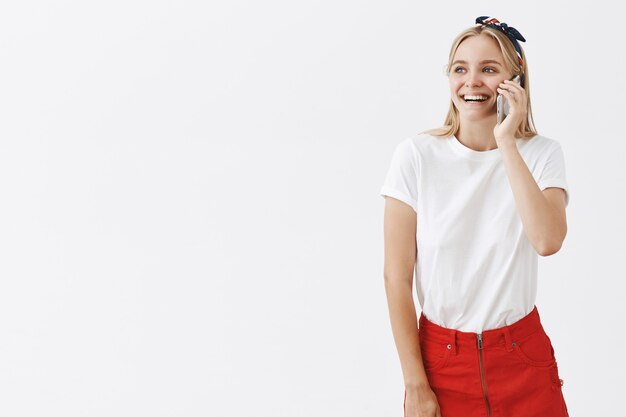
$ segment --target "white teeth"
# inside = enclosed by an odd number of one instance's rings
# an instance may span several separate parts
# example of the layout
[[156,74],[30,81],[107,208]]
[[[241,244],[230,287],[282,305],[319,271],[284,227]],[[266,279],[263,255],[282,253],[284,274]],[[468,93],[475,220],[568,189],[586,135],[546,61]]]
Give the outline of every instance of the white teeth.
[[485,96],[477,96],[465,95],[464,98],[466,100],[470,99],[477,100],[485,100],[488,98]]

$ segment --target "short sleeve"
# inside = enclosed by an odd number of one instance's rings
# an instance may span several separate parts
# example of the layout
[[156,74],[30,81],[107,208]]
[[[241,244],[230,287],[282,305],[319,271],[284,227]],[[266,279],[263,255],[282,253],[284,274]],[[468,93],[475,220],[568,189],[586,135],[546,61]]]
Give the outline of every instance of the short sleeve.
[[398,144],[395,149],[384,181],[380,191],[380,196],[389,196],[402,201],[412,207],[415,212],[417,212],[418,188],[418,160],[416,150],[410,137]]
[[556,142],[556,144],[546,160],[545,164],[537,181],[538,186],[542,191],[547,188],[552,187],[556,187],[564,189],[566,195],[565,202],[566,208],[569,203],[570,196],[569,189],[566,178],[565,164],[564,155],[560,144]]

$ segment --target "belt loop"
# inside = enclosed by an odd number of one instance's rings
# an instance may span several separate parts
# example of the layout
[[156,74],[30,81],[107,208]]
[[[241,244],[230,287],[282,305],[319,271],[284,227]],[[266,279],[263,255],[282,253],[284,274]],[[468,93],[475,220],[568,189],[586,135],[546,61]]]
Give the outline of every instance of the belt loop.
[[457,330],[453,329],[451,329],[450,332],[450,337],[449,339],[451,347],[452,353],[456,355],[457,351]]
[[508,325],[502,328],[505,340],[505,349],[509,352],[513,351],[513,342]]

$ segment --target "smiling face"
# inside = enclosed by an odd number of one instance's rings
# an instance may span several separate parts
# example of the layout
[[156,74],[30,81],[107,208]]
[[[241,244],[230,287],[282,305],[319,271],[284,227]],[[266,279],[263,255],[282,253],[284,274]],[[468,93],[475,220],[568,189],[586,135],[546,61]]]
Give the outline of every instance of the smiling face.
[[[505,66],[502,53],[496,40],[488,35],[469,36],[462,41],[455,53],[449,73],[449,82],[452,101],[459,112],[462,120],[479,120],[491,117],[495,118],[496,110],[497,90],[501,82],[512,77],[511,72]],[[471,98],[485,101],[466,101],[467,97]]]

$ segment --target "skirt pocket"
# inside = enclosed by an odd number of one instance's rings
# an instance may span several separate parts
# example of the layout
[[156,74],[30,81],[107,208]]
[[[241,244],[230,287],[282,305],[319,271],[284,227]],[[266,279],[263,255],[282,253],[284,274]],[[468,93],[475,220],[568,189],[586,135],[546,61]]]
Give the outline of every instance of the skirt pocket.
[[452,346],[448,342],[436,337],[433,337],[427,334],[421,333],[419,337],[420,348],[424,365],[425,371],[431,371],[443,368],[449,359]]
[[546,368],[554,366],[556,361],[553,347],[549,338],[543,329],[531,334],[522,339],[513,341],[513,350],[516,356],[522,361],[531,367]]

